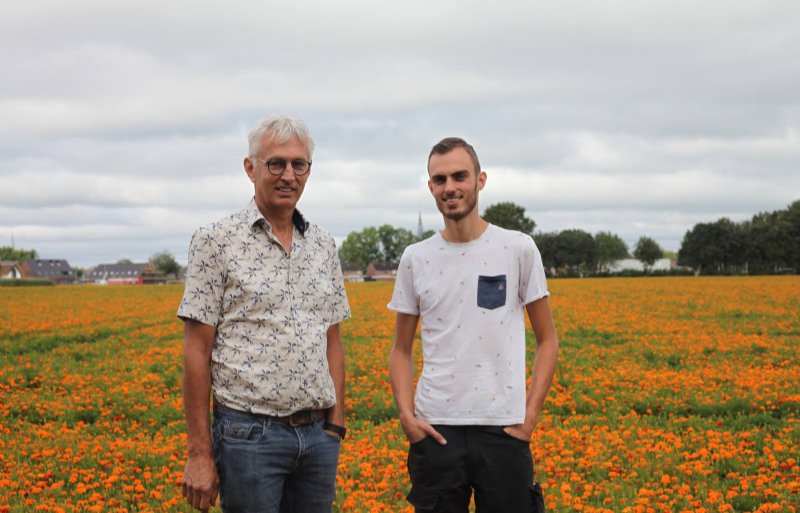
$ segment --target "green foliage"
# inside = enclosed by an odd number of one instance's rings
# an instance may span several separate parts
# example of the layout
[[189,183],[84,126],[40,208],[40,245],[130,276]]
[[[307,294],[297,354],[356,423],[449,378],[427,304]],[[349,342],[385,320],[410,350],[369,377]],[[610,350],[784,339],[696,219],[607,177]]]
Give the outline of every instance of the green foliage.
[[402,228],[395,228],[388,224],[384,224],[377,229],[382,253],[382,262],[399,263],[400,259],[405,248],[409,245],[417,241],[416,236],[409,230]]
[[26,260],[31,259],[38,259],[38,254],[36,250],[28,250],[18,249],[8,246],[0,246],[0,260],[5,261],[15,261],[21,264]]
[[656,241],[651,238],[642,235],[638,241],[634,250],[634,257],[642,262],[647,270],[655,263],[655,261],[663,256],[663,251]]
[[482,216],[484,220],[493,224],[507,229],[516,230],[529,235],[533,234],[536,223],[525,215],[525,208],[518,205],[512,202],[502,202],[488,206]]
[[599,270],[604,270],[612,262],[629,257],[629,253],[627,245],[618,235],[607,232],[599,232],[594,237],[597,247],[597,261]]
[[700,223],[685,234],[678,256],[679,264],[689,266],[699,270],[705,268],[715,268],[719,271],[728,266],[742,264],[744,253],[744,231],[742,227],[735,224],[725,217],[713,223]]
[[552,269],[557,273],[572,275],[584,275],[593,271],[597,263],[598,253],[597,244],[590,233],[578,229],[571,229],[558,232],[537,234],[534,238],[542,256],[544,267]]
[[800,271],[800,200],[796,200],[784,210],[758,213],[751,220],[740,223],[735,223],[725,217],[711,223],[699,223],[685,233],[678,255],[678,264],[695,268],[697,274],[756,274],[763,273],[780,274]]
[[152,266],[166,276],[172,275],[176,277],[180,271],[180,266],[171,253],[166,250],[155,254],[150,257],[149,261]]
[[370,263],[379,262],[398,264],[405,248],[418,240],[410,230],[402,228],[396,228],[386,224],[379,227],[367,227],[358,232],[351,232],[344,241],[339,251],[340,260],[344,263],[354,263],[360,265],[364,270]]
[[53,282],[48,280],[34,279],[27,279],[24,278],[20,279],[8,279],[0,280],[0,287],[21,287],[44,286],[53,286],[56,284]]

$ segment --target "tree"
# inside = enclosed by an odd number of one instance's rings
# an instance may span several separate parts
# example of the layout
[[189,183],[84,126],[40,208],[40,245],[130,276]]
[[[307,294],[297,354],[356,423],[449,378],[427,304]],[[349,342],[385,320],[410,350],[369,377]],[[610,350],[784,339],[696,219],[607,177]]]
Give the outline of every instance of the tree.
[[180,271],[180,266],[171,253],[166,250],[155,254],[150,257],[149,261],[152,266],[166,276],[172,275],[177,277]]
[[694,268],[698,274],[704,271],[718,273],[728,271],[734,266],[741,266],[749,259],[761,260],[763,256],[747,249],[744,240],[744,228],[726,218],[722,218],[713,223],[699,223],[686,233],[678,253],[678,261],[680,265],[686,265]]
[[562,266],[559,259],[560,255],[558,244],[558,232],[540,232],[534,235],[534,240],[540,252],[545,270],[552,274],[557,274],[558,268]]
[[10,246],[2,246],[0,249],[0,260],[7,261],[15,261],[21,264],[25,261],[31,259],[37,259],[38,255],[36,250],[28,250],[16,249]]
[[663,256],[663,251],[656,241],[651,238],[642,235],[639,239],[634,250],[634,257],[642,262],[647,271],[655,262],[657,260]]
[[382,252],[381,261],[395,264],[399,263],[400,259],[405,248],[409,245],[417,241],[416,236],[410,230],[402,228],[395,228],[388,224],[384,224],[377,229]]
[[493,224],[507,229],[516,230],[529,235],[533,234],[536,223],[525,215],[525,208],[518,205],[512,202],[503,202],[491,205],[484,210],[483,219]]
[[594,236],[597,248],[597,256],[598,270],[603,271],[607,270],[609,264],[616,261],[629,257],[629,251],[625,242],[618,236],[609,232],[599,232]]
[[125,258],[121,259],[120,259],[115,263],[120,264],[131,264],[133,263],[131,259]]
[[574,274],[584,274],[593,270],[597,262],[597,244],[590,233],[577,229],[569,229],[561,232],[539,233],[534,238],[542,256],[544,266],[549,269],[555,274],[563,273]]
[[567,229],[559,233],[558,239],[562,262],[566,266],[566,270],[572,274],[578,274],[582,275],[592,271],[596,268],[598,254],[596,242],[590,233],[579,229]]
[[791,267],[795,273],[800,273],[800,199],[791,204],[780,214],[786,231],[785,235],[786,237],[785,242],[787,258],[787,266]]
[[[394,264],[398,264],[403,252],[408,245],[417,242],[417,238],[409,229],[397,228],[387,224],[378,227],[367,227],[358,232],[351,232],[344,241],[339,251],[340,260],[345,263],[354,263],[360,265],[365,270],[370,263],[378,262]],[[432,231],[428,236],[432,235]]]
[[343,242],[339,251],[340,261],[348,263],[355,263],[360,265],[365,270],[369,263],[384,260],[377,228],[373,227],[367,227],[359,232],[351,232]]

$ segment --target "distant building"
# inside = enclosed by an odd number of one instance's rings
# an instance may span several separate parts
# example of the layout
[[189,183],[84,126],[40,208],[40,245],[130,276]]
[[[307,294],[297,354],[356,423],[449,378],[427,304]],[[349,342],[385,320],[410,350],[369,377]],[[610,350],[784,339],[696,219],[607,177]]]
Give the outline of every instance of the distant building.
[[375,262],[368,265],[365,279],[369,281],[392,281],[396,279],[397,269],[397,264],[382,262]]
[[74,283],[77,278],[75,273],[66,260],[60,259],[30,259],[23,262],[20,270],[23,277],[27,278],[48,280],[60,284]]
[[166,279],[164,275],[158,271],[150,263],[118,263],[114,264],[101,264],[87,271],[84,275],[84,280],[93,283],[103,285],[121,285],[152,284],[165,283]]
[[[627,259],[623,259],[612,262],[608,265],[608,270],[610,273],[614,273],[628,270],[641,271],[645,270],[644,264],[638,259],[629,258]],[[647,269],[651,271],[663,271],[672,269],[672,261],[667,258],[662,258],[657,260],[656,260],[654,264]]]
[[359,264],[351,263],[346,263],[342,265],[343,277],[345,281],[356,282],[363,282],[365,277],[362,269]]
[[0,261],[0,279],[18,279],[22,278],[22,273],[19,264],[15,261]]

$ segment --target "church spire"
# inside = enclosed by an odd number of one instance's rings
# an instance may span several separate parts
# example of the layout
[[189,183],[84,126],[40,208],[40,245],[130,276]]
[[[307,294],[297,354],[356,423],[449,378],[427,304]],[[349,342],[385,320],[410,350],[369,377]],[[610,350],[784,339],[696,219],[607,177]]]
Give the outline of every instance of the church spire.
[[422,240],[424,232],[421,215],[421,210],[419,213],[417,231],[417,239]]

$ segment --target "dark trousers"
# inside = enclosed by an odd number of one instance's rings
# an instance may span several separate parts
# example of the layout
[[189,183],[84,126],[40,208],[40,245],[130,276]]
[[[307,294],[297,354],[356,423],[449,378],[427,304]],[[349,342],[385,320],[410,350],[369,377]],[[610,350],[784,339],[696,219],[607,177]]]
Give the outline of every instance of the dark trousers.
[[408,466],[412,487],[407,499],[414,506],[417,513],[464,513],[468,511],[471,496],[474,490],[476,513],[533,513],[537,490],[533,485],[533,461],[528,443],[510,436],[499,426],[460,426],[434,425],[435,429],[445,437],[447,444],[441,445],[429,436],[410,445],[408,459]]

